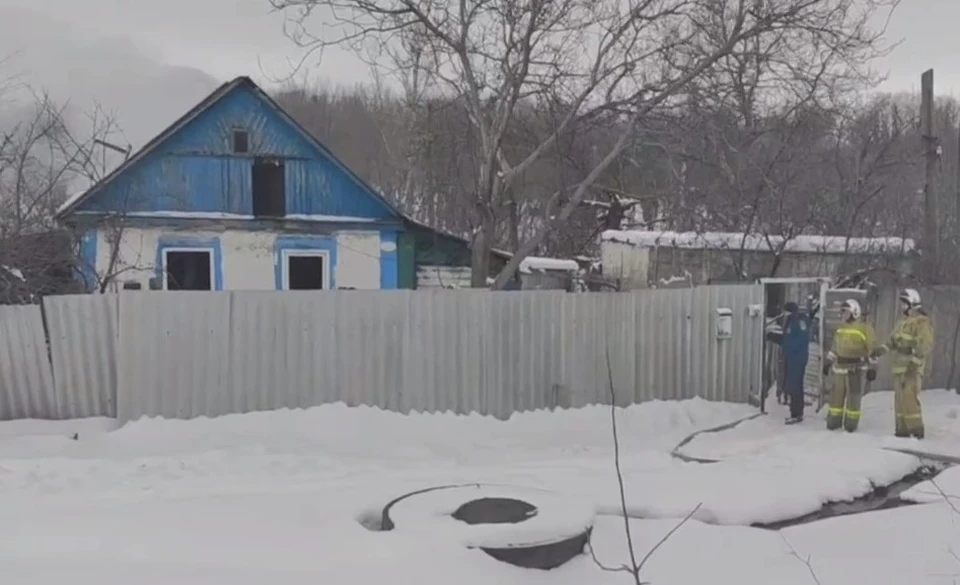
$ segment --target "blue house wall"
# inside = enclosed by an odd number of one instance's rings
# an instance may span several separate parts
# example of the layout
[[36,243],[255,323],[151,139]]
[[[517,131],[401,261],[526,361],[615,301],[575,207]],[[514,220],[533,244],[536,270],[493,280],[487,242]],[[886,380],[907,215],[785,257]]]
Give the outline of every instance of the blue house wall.
[[[322,215],[398,221],[398,215],[382,201],[374,197],[346,168],[327,152],[321,151],[282,115],[245,85],[239,85],[204,112],[157,145],[153,150],[76,208],[80,212],[216,212],[243,215],[253,214],[251,171],[254,158],[260,156],[284,158],[287,215]],[[249,153],[237,154],[232,153],[232,130],[246,130],[249,134]]]

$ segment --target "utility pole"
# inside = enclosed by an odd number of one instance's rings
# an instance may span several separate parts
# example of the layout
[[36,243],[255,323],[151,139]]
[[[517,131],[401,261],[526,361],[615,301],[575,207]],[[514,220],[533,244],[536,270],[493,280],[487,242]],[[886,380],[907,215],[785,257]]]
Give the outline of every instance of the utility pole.
[[925,278],[931,283],[936,280],[939,264],[938,200],[937,177],[940,154],[939,143],[934,126],[934,73],[932,68],[922,73],[921,80],[921,105],[920,118],[921,134],[924,148],[925,168],[925,177],[923,190],[924,200],[924,234],[922,244],[925,268]]
[[[958,154],[957,164],[955,172],[955,199],[954,203],[955,207],[954,212],[954,231],[960,231],[960,124],[958,124],[957,156]],[[960,392],[960,388],[958,388],[958,392]]]

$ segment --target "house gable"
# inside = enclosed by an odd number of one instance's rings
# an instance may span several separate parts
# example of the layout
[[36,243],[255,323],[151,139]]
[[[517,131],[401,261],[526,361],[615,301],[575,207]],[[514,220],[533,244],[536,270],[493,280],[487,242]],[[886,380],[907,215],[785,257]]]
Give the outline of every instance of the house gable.
[[[68,202],[57,215],[62,219],[77,214],[153,214],[182,215],[197,214],[249,217],[254,214],[253,166],[260,156],[283,162],[282,174],[285,192],[285,211],[288,218],[304,217],[332,221],[399,221],[399,213],[300,126],[248,78],[238,78],[220,88],[151,142],[113,173],[74,201]],[[245,132],[246,152],[234,152],[234,131]]]

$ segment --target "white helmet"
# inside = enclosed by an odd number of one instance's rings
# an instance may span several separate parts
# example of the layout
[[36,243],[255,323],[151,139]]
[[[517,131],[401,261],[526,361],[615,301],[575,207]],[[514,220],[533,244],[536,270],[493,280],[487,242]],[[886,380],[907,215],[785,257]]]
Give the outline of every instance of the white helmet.
[[845,314],[847,320],[855,320],[860,319],[862,312],[859,302],[853,299],[848,299],[842,302],[840,309],[841,314]]
[[918,307],[921,305],[921,299],[917,290],[910,288],[906,288],[900,293],[899,300],[905,304],[908,309]]

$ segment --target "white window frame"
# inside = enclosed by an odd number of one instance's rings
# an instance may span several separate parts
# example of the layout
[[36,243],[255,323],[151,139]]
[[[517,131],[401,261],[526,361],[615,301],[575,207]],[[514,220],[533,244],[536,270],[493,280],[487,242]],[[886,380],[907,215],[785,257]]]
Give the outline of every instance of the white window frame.
[[167,247],[163,249],[163,269],[162,273],[163,277],[162,290],[168,290],[168,274],[167,270],[168,264],[168,253],[173,252],[205,252],[209,254],[210,277],[210,291],[217,291],[217,284],[215,278],[216,271],[215,268],[215,249],[212,247],[205,247],[199,246],[197,247]]
[[283,290],[290,290],[289,278],[290,266],[290,258],[295,257],[320,257],[323,259],[322,282],[322,290],[330,290],[330,252],[326,250],[294,249],[284,249],[282,252],[282,284]]

